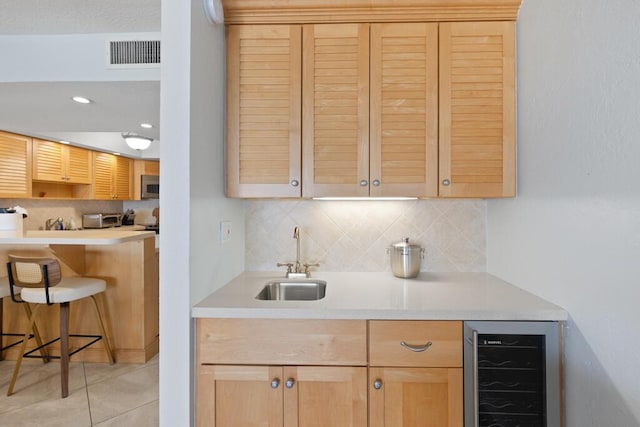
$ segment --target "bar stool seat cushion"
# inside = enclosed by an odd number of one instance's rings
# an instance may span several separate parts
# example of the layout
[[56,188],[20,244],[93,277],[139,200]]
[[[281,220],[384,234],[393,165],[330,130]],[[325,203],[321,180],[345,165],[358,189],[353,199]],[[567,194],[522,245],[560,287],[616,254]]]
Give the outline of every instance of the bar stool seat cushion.
[[[49,297],[51,303],[62,303],[77,300],[103,292],[106,288],[106,283],[103,279],[84,277],[65,277],[55,286],[49,288]],[[30,303],[47,304],[45,288],[25,288],[21,288],[21,298],[25,301]]]

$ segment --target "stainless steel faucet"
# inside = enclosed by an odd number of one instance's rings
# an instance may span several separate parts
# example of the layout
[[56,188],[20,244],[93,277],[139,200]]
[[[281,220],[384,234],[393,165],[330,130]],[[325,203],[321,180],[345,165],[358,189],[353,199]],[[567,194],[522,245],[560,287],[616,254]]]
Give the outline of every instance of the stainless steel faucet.
[[309,267],[315,266],[319,266],[319,264],[315,264],[301,263],[300,258],[300,230],[297,225],[294,229],[293,237],[296,241],[296,259],[295,263],[277,263],[277,267],[287,266],[286,278],[309,278],[310,274]]
[[64,223],[63,219],[60,217],[56,219],[52,218],[46,220],[45,229],[48,230],[55,230],[53,229],[59,230],[63,229],[63,225]]

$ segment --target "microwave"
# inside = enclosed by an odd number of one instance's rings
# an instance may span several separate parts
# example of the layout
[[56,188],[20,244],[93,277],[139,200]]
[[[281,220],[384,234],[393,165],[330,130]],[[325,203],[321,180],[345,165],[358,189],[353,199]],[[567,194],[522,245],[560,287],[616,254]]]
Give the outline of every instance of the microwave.
[[159,199],[159,175],[141,175],[141,199]]

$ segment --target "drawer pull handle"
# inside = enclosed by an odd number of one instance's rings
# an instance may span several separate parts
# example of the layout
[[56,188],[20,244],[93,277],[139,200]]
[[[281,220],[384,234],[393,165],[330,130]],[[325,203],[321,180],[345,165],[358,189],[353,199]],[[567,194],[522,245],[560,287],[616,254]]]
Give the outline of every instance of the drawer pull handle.
[[271,381],[271,388],[276,389],[277,389],[280,383],[280,380],[276,378]]
[[286,388],[290,389],[293,388],[294,384],[295,384],[295,380],[292,378],[288,378],[285,384]]
[[382,380],[378,379],[376,379],[373,384],[374,389],[378,390],[382,388],[383,382],[382,384]]
[[400,341],[400,345],[414,352],[421,352],[425,351],[431,347],[433,342],[429,341],[423,345],[417,345],[419,346],[408,344],[404,341]]

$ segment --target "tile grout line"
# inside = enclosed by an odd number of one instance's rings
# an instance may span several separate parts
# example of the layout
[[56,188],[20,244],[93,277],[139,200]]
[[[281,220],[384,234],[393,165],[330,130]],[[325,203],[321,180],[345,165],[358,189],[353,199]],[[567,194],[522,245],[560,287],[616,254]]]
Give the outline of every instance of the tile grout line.
[[85,384],[85,391],[87,399],[88,410],[90,423],[90,427],[91,426],[95,425],[93,423],[91,409],[91,403],[89,395],[88,386],[87,376],[86,371],[86,366],[84,362],[82,362],[84,380]]

